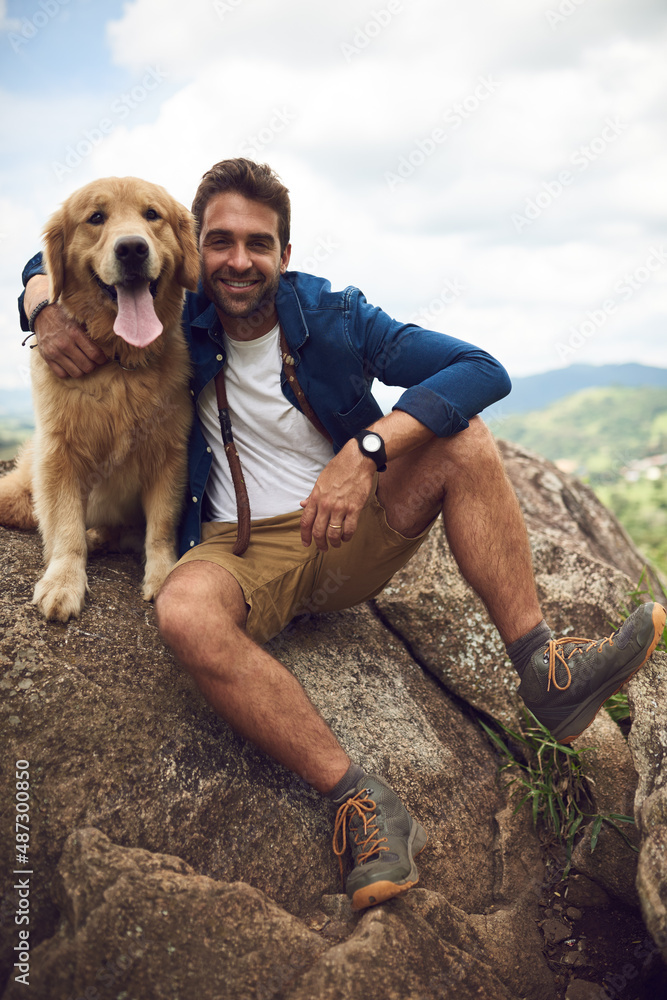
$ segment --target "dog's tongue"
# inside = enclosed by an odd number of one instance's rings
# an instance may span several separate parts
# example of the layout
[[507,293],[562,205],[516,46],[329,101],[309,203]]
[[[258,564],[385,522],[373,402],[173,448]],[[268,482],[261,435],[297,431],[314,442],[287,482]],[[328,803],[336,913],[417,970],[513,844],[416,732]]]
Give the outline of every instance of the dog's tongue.
[[137,283],[130,285],[116,284],[118,314],[113,327],[115,333],[129,344],[141,348],[147,347],[162,333],[163,327],[156,314],[148,283]]

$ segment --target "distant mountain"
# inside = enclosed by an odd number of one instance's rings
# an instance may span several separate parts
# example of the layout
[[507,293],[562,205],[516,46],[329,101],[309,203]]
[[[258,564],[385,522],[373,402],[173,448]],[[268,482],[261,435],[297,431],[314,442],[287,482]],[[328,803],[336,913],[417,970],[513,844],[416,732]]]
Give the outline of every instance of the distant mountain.
[[561,399],[587,388],[624,386],[635,387],[651,386],[667,388],[667,369],[647,366],[635,363],[619,365],[602,365],[598,366],[583,364],[572,365],[566,368],[529,376],[512,378],[513,387],[510,395],[484,412],[484,419],[490,424],[511,414],[540,410]]
[[[652,367],[634,363],[619,365],[604,365],[598,366],[581,364],[534,375],[512,378],[512,392],[508,397],[484,411],[484,420],[492,425],[510,415],[543,409],[552,403],[586,388],[623,386],[638,387],[648,386],[667,387],[667,369]],[[0,417],[27,417],[33,414],[30,387],[9,389],[0,389]],[[376,381],[373,391],[384,411],[388,412],[404,390],[385,386]]]

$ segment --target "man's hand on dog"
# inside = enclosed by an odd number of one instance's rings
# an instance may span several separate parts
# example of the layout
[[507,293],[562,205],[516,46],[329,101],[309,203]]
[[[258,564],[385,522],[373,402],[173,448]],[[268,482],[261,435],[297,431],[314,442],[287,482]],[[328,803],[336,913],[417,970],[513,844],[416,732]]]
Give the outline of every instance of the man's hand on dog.
[[300,503],[304,509],[301,519],[301,536],[303,544],[308,547],[313,539],[318,549],[326,551],[329,544],[334,548],[351,539],[357,526],[359,517],[371,491],[376,466],[373,460],[362,455],[355,440],[347,443],[335,457],[325,466],[307,500]]
[[[78,377],[91,372],[99,365],[105,364],[108,360],[103,351],[87,337],[85,329],[69,317],[62,307],[57,303],[53,303],[39,313],[34,324],[37,343],[40,353],[54,374],[59,378]],[[39,302],[48,297],[48,277],[41,275],[31,278],[26,288],[25,310],[28,316]]]

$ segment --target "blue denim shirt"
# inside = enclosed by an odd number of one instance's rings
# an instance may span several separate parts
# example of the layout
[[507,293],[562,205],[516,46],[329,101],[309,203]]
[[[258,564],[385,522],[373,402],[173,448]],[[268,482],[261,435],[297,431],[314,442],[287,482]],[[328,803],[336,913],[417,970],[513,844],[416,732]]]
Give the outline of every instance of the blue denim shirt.
[[[388,385],[406,388],[394,407],[412,415],[439,436],[448,436],[466,428],[470,418],[508,394],[512,386],[505,370],[489,353],[450,336],[393,320],[388,314],[370,304],[356,287],[333,293],[327,280],[300,272],[287,272],[281,279],[275,301],[278,315],[295,364],[296,375],[309,403],[331,435],[337,452],[352,435],[384,415],[370,390],[375,378]],[[224,337],[215,308],[200,287],[197,293],[187,293],[182,322],[194,365],[191,387],[193,402],[225,363]],[[189,489],[180,535],[181,554],[200,541],[202,506],[212,458],[198,420],[194,420],[189,447]],[[35,273],[44,273],[39,253],[26,266],[23,273],[24,285]],[[283,372],[282,391],[292,405],[299,407]],[[28,328],[20,298],[21,326]]]

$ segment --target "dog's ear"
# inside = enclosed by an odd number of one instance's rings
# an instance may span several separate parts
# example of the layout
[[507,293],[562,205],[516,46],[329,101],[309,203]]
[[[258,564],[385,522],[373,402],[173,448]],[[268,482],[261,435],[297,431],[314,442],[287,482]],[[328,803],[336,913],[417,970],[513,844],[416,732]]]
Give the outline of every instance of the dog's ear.
[[182,259],[176,271],[176,280],[184,287],[192,291],[196,291],[199,277],[199,255],[195,237],[194,219],[191,213],[182,206],[179,206],[176,221],[175,232],[182,250]]
[[65,216],[64,211],[61,207],[49,220],[44,230],[45,248],[45,263],[50,282],[50,301],[56,301],[62,292],[64,285],[65,263]]

